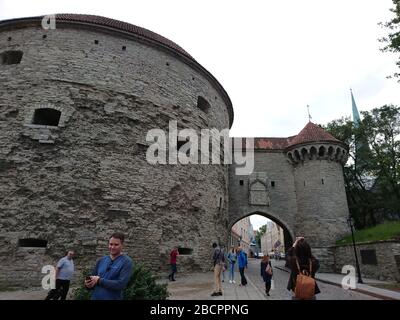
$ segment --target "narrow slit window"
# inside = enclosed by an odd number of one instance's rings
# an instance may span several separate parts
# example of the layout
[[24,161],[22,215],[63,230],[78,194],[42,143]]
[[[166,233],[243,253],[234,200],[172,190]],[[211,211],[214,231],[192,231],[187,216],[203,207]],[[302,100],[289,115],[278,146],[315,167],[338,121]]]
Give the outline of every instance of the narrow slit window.
[[42,239],[27,238],[25,239],[19,239],[18,246],[21,247],[39,247],[46,248],[47,246],[47,241]]
[[7,65],[18,64],[20,63],[22,59],[23,53],[22,51],[6,51],[0,54],[0,64],[3,65]]
[[209,103],[206,99],[201,96],[198,96],[197,105],[198,108],[202,110],[202,111],[206,113],[208,112],[210,108],[210,104]]
[[41,109],[36,109],[33,117],[33,121],[32,124],[42,125],[53,126],[58,126],[61,114],[61,112],[57,110],[49,108],[39,108]]
[[181,255],[188,255],[192,254],[193,250],[194,249],[188,248],[178,248],[178,253]]

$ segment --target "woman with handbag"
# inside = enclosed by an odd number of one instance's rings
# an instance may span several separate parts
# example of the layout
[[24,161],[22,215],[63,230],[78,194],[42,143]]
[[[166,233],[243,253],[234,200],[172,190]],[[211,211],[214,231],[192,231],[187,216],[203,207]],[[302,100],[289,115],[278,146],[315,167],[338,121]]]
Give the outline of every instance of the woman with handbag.
[[261,275],[265,283],[265,292],[267,296],[271,296],[270,295],[269,293],[271,288],[271,284],[273,273],[273,271],[269,256],[270,255],[264,255],[261,262]]
[[[307,275],[313,279],[315,278],[315,274],[319,268],[319,261],[312,254],[310,245],[305,241],[304,237],[297,237],[293,245],[288,252],[288,263],[291,269],[289,280],[287,287],[288,290],[294,293],[293,299],[297,300],[300,299],[305,299],[301,297],[298,297],[299,293],[295,293],[299,290],[296,291],[296,286],[298,278],[298,275],[303,276],[304,274]],[[309,299],[315,299],[315,294],[321,293],[315,281],[313,281],[313,293]]]

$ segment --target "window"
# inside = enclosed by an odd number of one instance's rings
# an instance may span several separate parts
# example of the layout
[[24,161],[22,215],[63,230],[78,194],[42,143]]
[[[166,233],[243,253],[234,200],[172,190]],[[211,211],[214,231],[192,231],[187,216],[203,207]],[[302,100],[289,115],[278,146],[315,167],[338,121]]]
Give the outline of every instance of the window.
[[210,105],[208,101],[204,98],[200,96],[198,96],[197,105],[198,108],[202,110],[202,111],[207,113],[210,107]]
[[244,181],[242,180],[240,180],[239,183],[242,187],[244,185]]
[[21,61],[23,54],[23,52],[21,51],[6,51],[0,54],[0,64],[2,65],[6,65],[19,64]]
[[275,187],[275,181],[271,181],[271,187]]
[[178,253],[181,255],[188,255],[192,254],[193,250],[194,249],[188,248],[178,248]]
[[57,110],[48,108],[39,108],[41,109],[36,109],[33,118],[33,124],[41,125],[54,126],[58,126],[61,114],[61,112]]
[[46,240],[30,238],[25,238],[27,239],[19,239],[18,245],[20,246],[18,247],[39,247],[46,248],[47,246],[47,242]]

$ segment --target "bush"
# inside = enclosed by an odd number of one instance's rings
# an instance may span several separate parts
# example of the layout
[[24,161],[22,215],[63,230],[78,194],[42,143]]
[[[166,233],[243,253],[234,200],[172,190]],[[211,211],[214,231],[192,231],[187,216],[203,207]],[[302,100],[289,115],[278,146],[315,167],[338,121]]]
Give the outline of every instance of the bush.
[[[157,284],[155,276],[141,264],[134,264],[132,275],[128,283],[127,288],[123,292],[123,300],[165,300],[169,295],[167,288],[167,284]],[[74,290],[73,295],[74,299],[79,300],[90,300],[90,290],[87,289],[83,286]],[[85,276],[90,273],[86,270],[82,272],[81,279],[80,283],[84,284]]]

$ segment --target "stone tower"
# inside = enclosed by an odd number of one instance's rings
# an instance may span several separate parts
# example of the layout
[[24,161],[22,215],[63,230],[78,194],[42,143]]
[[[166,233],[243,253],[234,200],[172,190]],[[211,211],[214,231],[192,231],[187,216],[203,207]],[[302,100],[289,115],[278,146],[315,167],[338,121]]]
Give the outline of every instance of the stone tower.
[[346,220],[349,214],[344,184],[343,168],[348,156],[348,149],[346,145],[310,121],[304,128],[290,143],[285,151],[288,159],[293,167],[297,204],[297,214],[294,228],[296,235],[306,237],[325,270],[329,270],[334,261],[329,247],[334,245],[336,240],[348,232]]
[[[202,128],[228,129],[233,123],[233,108],[228,95],[219,82],[187,52],[171,41],[148,30],[123,22],[99,16],[68,14],[59,14],[54,17],[55,29],[42,29],[42,16],[0,21],[0,239],[4,245],[0,248],[0,282],[40,285],[42,265],[52,264],[69,249],[76,250],[78,267],[89,267],[101,256],[107,253],[107,239],[115,230],[126,233],[125,251],[137,262],[141,262],[157,272],[165,273],[168,267],[170,250],[175,246],[180,246],[180,267],[181,272],[206,269],[212,243],[227,237],[227,165],[169,164],[153,165],[146,160],[146,152],[151,143],[146,141],[146,133],[153,129],[162,129],[170,137],[169,123],[176,122],[178,130],[189,128],[199,133]],[[176,152],[177,138],[171,137],[168,143],[174,142]]]

